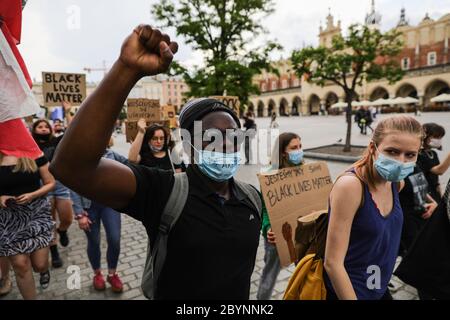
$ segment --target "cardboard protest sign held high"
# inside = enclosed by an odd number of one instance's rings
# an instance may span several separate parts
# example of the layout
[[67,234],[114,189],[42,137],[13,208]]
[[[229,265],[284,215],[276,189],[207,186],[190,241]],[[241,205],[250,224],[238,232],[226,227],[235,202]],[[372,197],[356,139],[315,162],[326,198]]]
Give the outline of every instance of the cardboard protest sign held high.
[[163,119],[165,120],[169,120],[170,122],[170,128],[176,128],[177,126],[177,122],[176,115],[175,106],[171,105],[166,105],[161,107]]
[[333,184],[326,162],[316,162],[297,167],[287,168],[258,175],[259,180],[266,207],[269,215],[272,229],[277,238],[276,244],[278,253],[280,257],[281,265],[285,267],[296,261],[295,242],[295,233],[299,218],[309,215],[315,215],[320,212],[326,212],[328,209],[328,197]]
[[239,97],[235,96],[213,96],[209,97],[220,101],[223,103],[235,112],[238,116],[239,117],[241,116],[240,111],[240,102]]
[[160,105],[159,100],[143,99],[127,99],[127,119],[130,121],[139,121],[139,119],[144,119],[147,121],[158,121],[162,119],[161,109]]
[[137,124],[140,119],[145,119],[148,126],[154,123],[162,123],[162,114],[160,105],[159,100],[141,99],[127,99],[127,111],[126,132],[126,136],[127,142],[132,142],[135,138],[138,132],[138,128]]
[[[126,135],[126,139],[127,143],[132,143],[136,137],[138,132],[138,128],[137,121],[126,121],[125,123]],[[159,121],[155,122],[153,121],[149,121],[146,123],[148,128],[149,127],[153,124],[157,124],[161,125],[166,128],[169,129],[170,123],[168,120],[166,121]]]
[[44,104],[46,107],[61,106],[63,101],[68,102],[75,106],[80,105],[85,99],[87,95],[86,90],[86,75],[84,74],[51,73],[47,72],[42,72],[43,84],[43,90]]

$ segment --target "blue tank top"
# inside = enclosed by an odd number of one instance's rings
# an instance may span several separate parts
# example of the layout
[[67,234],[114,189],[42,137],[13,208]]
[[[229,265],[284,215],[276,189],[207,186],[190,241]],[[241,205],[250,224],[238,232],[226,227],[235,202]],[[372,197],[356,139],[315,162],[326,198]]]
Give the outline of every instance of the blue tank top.
[[[364,202],[362,207],[358,209],[352,224],[348,250],[345,258],[344,265],[355,291],[356,295],[359,300],[377,300],[381,299],[388,289],[388,284],[393,273],[399,248],[403,222],[403,212],[400,203],[396,183],[392,183],[393,207],[388,216],[383,217],[376,205],[369,190],[367,185],[364,185]],[[335,294],[334,290],[327,274],[324,272],[326,288]],[[374,279],[377,274],[379,274],[379,279],[378,283]],[[329,208],[329,216],[332,214]]]

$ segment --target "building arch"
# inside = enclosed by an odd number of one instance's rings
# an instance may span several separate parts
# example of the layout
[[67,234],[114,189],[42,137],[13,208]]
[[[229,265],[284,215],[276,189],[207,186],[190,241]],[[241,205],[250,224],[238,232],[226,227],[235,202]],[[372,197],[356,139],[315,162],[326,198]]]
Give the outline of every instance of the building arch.
[[265,107],[264,102],[260,100],[258,103],[257,110],[257,117],[264,117],[264,113]]
[[425,107],[429,106],[430,102],[430,98],[431,99],[442,94],[446,93],[450,94],[450,88],[449,84],[445,81],[440,79],[436,79],[431,81],[430,81],[425,88],[424,97],[424,105]]
[[292,104],[292,110],[291,114],[296,116],[299,115],[300,115],[300,113],[302,102],[301,98],[297,96],[296,95],[293,99]]
[[319,96],[315,94],[311,94],[308,100],[308,111],[310,115],[318,115],[320,112],[320,100]]
[[276,104],[274,100],[272,99],[270,99],[268,105],[268,116],[270,117],[274,112],[277,113],[276,106]]
[[282,116],[289,116],[289,105],[287,100],[283,97],[280,101],[279,106],[279,115]]
[[326,110],[328,111],[330,107],[334,104],[339,102],[339,98],[337,94],[333,92],[328,92],[324,99],[325,103]]
[[374,101],[380,99],[388,99],[389,97],[389,93],[387,89],[383,87],[379,86],[374,89],[369,96],[369,100],[372,101]]
[[402,98],[409,97],[418,98],[418,93],[417,88],[413,85],[409,83],[404,83],[397,88],[396,93],[396,97],[400,97]]

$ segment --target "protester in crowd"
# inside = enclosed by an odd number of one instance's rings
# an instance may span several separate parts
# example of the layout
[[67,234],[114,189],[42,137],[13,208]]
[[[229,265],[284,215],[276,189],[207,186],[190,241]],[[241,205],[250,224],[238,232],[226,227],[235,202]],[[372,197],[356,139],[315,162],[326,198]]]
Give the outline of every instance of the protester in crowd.
[[270,129],[278,129],[279,127],[279,125],[276,119],[277,119],[277,115],[276,112],[273,112],[271,115]]
[[446,300],[450,299],[450,275],[449,271],[450,257],[450,180],[449,180],[441,202],[423,227],[399,265],[395,271],[395,275],[400,278],[403,282],[417,289],[421,300],[429,300],[433,299]]
[[[409,250],[419,234],[433,214],[438,205],[428,192],[428,184],[424,174],[418,166],[416,165],[412,174],[405,178],[405,186],[399,195],[400,201],[404,216],[404,221],[402,231],[400,250],[399,255],[404,256]],[[427,300],[431,299],[431,296],[420,290],[418,290],[418,295],[421,300]]]
[[62,119],[55,119],[53,123],[53,132],[55,137],[57,138],[63,135],[65,131],[64,122]]
[[10,264],[7,257],[0,257],[0,297],[7,295],[11,291],[12,287],[12,283],[10,277]]
[[[106,289],[106,283],[101,268],[100,228],[102,222],[106,233],[107,247],[107,252],[106,256],[108,268],[107,282],[111,285],[112,292],[119,293],[123,292],[123,284],[119,276],[116,271],[120,253],[121,225],[121,218],[120,213],[111,208],[102,205],[94,201],[82,197],[71,190],[71,194],[75,215],[80,229],[84,230],[88,240],[87,249],[87,254],[92,268],[94,272],[93,285],[94,289],[101,291]],[[128,165],[129,160],[110,149],[114,143],[112,136],[103,158],[110,159]]]
[[420,231],[431,216],[437,206],[436,202],[429,193],[428,183],[424,174],[420,168],[416,165],[414,168],[414,172],[412,173],[404,179],[405,185],[402,191],[400,192],[399,197],[404,216],[404,221],[401,242],[400,256],[410,248],[410,247]]
[[365,113],[364,117],[365,121],[365,134],[367,134],[367,128],[369,128],[373,134],[373,128],[371,126],[372,122],[373,124],[373,119],[371,111],[366,107],[363,107]]
[[367,130],[366,123],[367,125],[366,113],[363,107],[360,107],[355,114],[355,121],[360,129],[360,133],[365,135],[367,134]]
[[178,173],[182,171],[181,163],[171,158],[170,154],[173,148],[173,144],[171,142],[170,135],[163,126],[155,124],[147,128],[146,123],[144,119],[140,119],[138,123],[138,133],[132,144],[132,145],[129,151],[128,159],[131,163],[138,164],[149,167],[154,167],[166,170],[172,170]]
[[[167,256],[159,278],[155,299],[249,299],[250,281],[256,257],[261,223],[259,210],[250,198],[250,186],[233,179],[240,162],[239,145],[226,134],[218,151],[205,150],[209,144],[208,140],[195,147],[190,146],[195,143],[194,139],[184,141],[186,152],[190,152],[193,163],[187,169],[186,176],[189,182],[187,200],[180,218],[170,233],[167,248]],[[72,189],[103,205],[117,209],[143,222],[149,236],[150,243],[154,243],[161,222],[160,218],[171,192],[175,179],[174,172],[141,166],[127,166],[102,158],[103,153],[114,127],[114,123],[131,89],[140,78],[146,75],[155,75],[167,70],[177,49],[177,45],[167,36],[149,26],[140,25],[125,41],[119,58],[102,82],[84,103],[77,114],[77,121],[70,126],[58,148],[55,158],[51,165],[51,171]],[[180,117],[181,128],[190,131],[195,137],[194,122],[200,120],[203,130],[239,133],[240,121],[234,112],[219,101],[207,98],[190,101],[184,107]],[[89,140],[89,144],[81,142]]]
[[[403,215],[398,193],[402,190],[404,183],[401,181],[413,172],[422,141],[422,127],[414,118],[406,116],[386,118],[378,123],[371,141],[362,159],[354,164],[352,168],[337,180],[330,194],[329,222],[324,263],[324,275],[327,292],[327,299],[351,300],[355,299],[366,300],[392,299],[388,287],[394,268],[399,249],[403,219]],[[369,278],[375,271],[377,275],[376,283]]]
[[371,114],[373,120],[375,120],[377,116],[377,108],[373,106],[372,106],[368,108],[370,109],[369,110]]
[[442,191],[440,186],[439,177],[444,174],[450,168],[450,152],[441,164],[437,152],[432,149],[442,150],[442,140],[445,135],[445,129],[441,126],[435,123],[427,123],[422,126],[425,134],[421,151],[418,160],[418,165],[424,173],[428,183],[430,195],[439,203],[442,198]]
[[50,280],[50,274],[48,268],[48,248],[53,238],[54,223],[51,218],[50,206],[45,196],[55,187],[55,180],[48,170],[48,162],[44,155],[35,161],[28,158],[18,158],[0,153],[0,257],[7,257],[12,266],[16,276],[17,286],[24,299],[35,299],[36,293],[32,270],[40,273],[40,284],[43,289],[48,287]]
[[255,116],[253,112],[249,111],[245,114],[244,119],[244,125],[243,125],[247,132],[244,143],[245,152],[245,156],[246,160],[245,164],[249,164],[250,162],[250,150],[251,140],[255,137],[256,133],[257,126],[255,120]]
[[[52,211],[52,216],[55,222],[59,219],[59,224],[56,231],[59,236],[60,243],[63,247],[67,247],[70,242],[67,231],[72,223],[73,217],[72,202],[70,196],[70,190],[59,181],[57,179],[55,189],[48,194],[51,203]],[[48,161],[52,162],[56,147],[64,136],[55,137],[50,123],[44,119],[40,119],[35,122],[32,129],[32,135],[39,147],[44,153]],[[56,268],[62,267],[63,263],[58,250],[57,243],[57,238],[55,233],[54,240],[50,247],[52,266]]]
[[[262,232],[264,239],[264,245],[265,251],[264,260],[265,264],[263,269],[257,294],[257,300],[270,300],[279,272],[280,274],[281,266],[277,250],[275,244],[276,238],[274,233],[271,228],[269,217],[264,202],[263,205]],[[296,133],[284,133],[280,135],[275,143],[272,153],[272,160],[269,170],[275,170],[302,165],[304,162],[301,138]]]

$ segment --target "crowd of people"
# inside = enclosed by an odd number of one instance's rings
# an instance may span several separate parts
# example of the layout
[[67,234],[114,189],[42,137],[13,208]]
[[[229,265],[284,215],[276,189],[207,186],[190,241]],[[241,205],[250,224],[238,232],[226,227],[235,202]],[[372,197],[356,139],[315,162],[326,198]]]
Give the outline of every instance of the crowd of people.
[[[154,75],[166,71],[179,47],[168,36],[148,26],[141,25],[125,40],[120,57],[98,87],[84,103],[73,122],[69,111],[66,124],[39,119],[33,123],[30,132],[42,152],[42,156],[34,160],[3,155],[0,151],[0,296],[11,292],[10,268],[14,270],[17,286],[24,299],[36,299],[33,271],[39,274],[41,287],[46,290],[50,285],[49,256],[54,269],[65,265],[57,246],[71,246],[68,231],[74,218],[87,237],[86,253],[94,274],[93,287],[97,290],[105,290],[107,281],[113,292],[120,293],[125,288],[117,272],[120,251],[121,213],[141,221],[147,232],[150,244],[160,244],[161,238],[167,239],[160,251],[149,250],[155,269],[153,299],[213,299],[244,300],[249,298],[251,279],[261,232],[264,240],[265,262],[257,295],[257,299],[270,299],[281,267],[276,247],[278,235],[273,232],[267,210],[261,195],[255,187],[234,178],[241,162],[240,145],[225,132],[256,129],[254,114],[246,113],[244,125],[232,110],[217,100],[206,98],[191,100],[183,107],[179,119],[180,128],[191,133],[192,141],[182,140],[181,150],[176,147],[170,131],[159,125],[148,126],[143,119],[138,122],[138,132],[126,158],[113,151],[112,133],[124,101],[137,80],[144,75]],[[450,168],[450,153],[441,163],[435,150],[442,149],[443,127],[434,123],[420,124],[414,117],[398,116],[384,118],[372,129],[372,115],[362,107],[357,115],[362,134],[367,134],[367,127],[373,131],[371,140],[363,157],[337,178],[329,197],[328,224],[324,260],[324,282],[327,300],[369,299],[373,300],[392,299],[389,288],[397,257],[406,255],[439,207],[448,210],[448,191],[445,197],[438,178]],[[304,165],[303,141],[297,133],[279,134],[269,170],[280,169]],[[179,205],[180,215],[175,224],[166,220],[166,210],[180,177],[186,181],[184,202]],[[210,151],[206,140],[199,146],[194,143],[196,121],[201,122],[203,130],[217,130],[224,134],[219,150]],[[106,281],[101,271],[100,224],[105,228],[108,247],[106,257],[108,267]],[[380,285],[375,288],[367,287],[367,266],[377,265],[381,271]],[[421,299],[435,299],[435,293],[418,287]],[[250,158],[250,142],[245,140],[246,163]],[[281,129],[273,114],[270,127]],[[182,150],[191,157],[185,162]],[[71,105],[64,102],[64,109],[69,110]],[[165,261],[158,270],[158,261]]]

